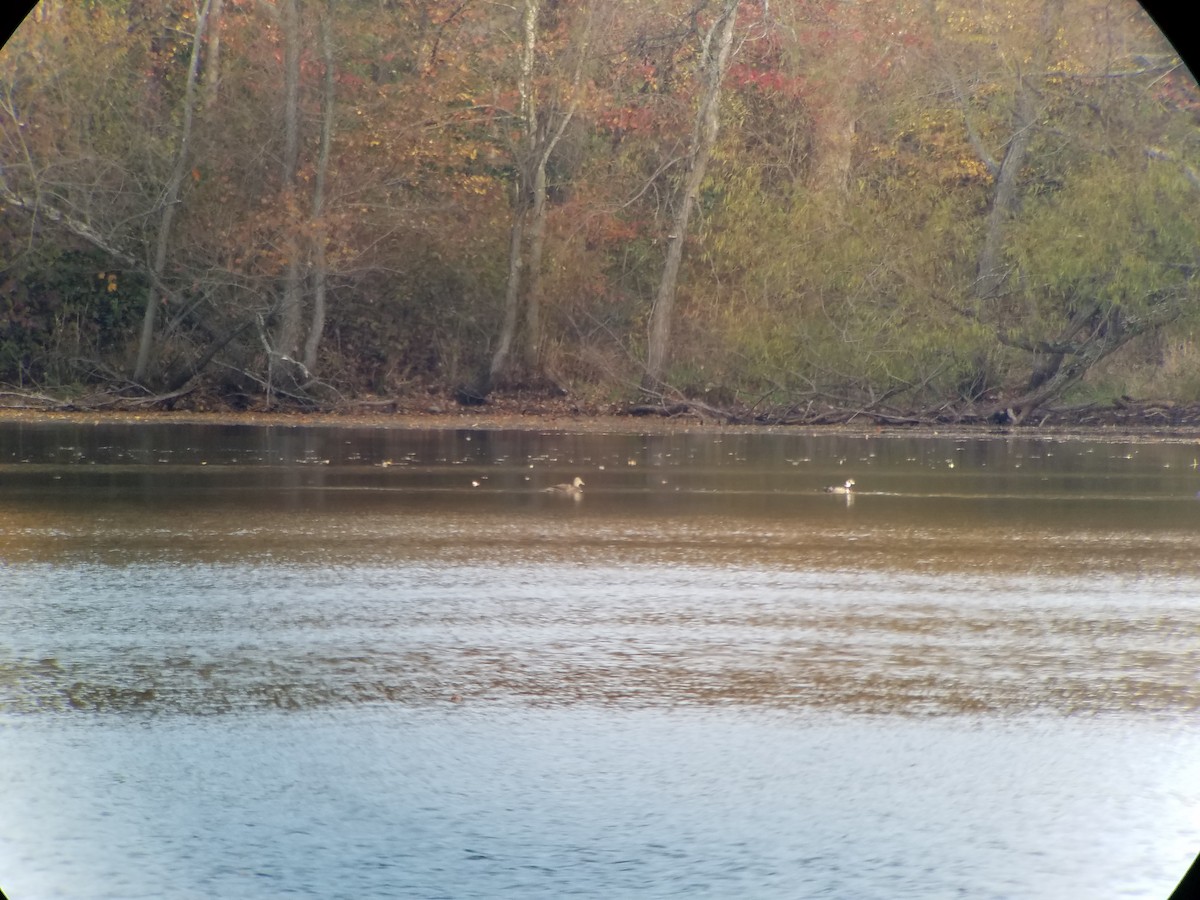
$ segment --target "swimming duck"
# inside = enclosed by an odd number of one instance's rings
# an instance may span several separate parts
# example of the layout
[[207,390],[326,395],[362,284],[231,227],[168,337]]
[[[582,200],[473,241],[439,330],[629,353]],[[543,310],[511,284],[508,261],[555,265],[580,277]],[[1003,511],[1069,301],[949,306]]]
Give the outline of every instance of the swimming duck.
[[851,494],[854,486],[856,482],[852,479],[847,479],[843,485],[828,486],[824,489],[826,493],[837,494]]
[[544,489],[545,492],[550,492],[562,494],[579,496],[582,492],[582,488],[585,483],[580,477],[576,476],[571,483],[558,484]]

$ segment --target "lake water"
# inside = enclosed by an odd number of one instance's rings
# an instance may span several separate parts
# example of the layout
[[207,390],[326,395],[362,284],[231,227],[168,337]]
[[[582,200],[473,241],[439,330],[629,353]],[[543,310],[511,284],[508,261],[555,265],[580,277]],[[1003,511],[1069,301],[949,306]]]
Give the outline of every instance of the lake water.
[[[0,885],[10,898],[557,898],[561,897],[942,898],[1166,897],[1200,847],[1200,444],[1036,439],[1009,435],[968,439],[780,434],[610,435],[500,431],[3,423],[0,432]],[[540,490],[577,475],[587,482],[579,499]],[[850,498],[821,491],[849,477],[858,483]]]

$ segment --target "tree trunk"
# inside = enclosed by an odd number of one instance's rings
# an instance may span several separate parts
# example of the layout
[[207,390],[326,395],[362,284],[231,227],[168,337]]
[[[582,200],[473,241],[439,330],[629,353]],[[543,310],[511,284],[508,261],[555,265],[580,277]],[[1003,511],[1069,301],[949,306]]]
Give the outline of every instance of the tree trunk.
[[1032,129],[1036,116],[1036,98],[1028,76],[1021,76],[1014,117],[1014,132],[999,168],[991,205],[985,227],[984,241],[978,258],[975,295],[978,300],[987,300],[998,296],[1007,276],[1001,260],[1008,222],[1017,212],[1019,197],[1019,174],[1027,156]]
[[719,133],[719,107],[721,87],[729,63],[736,23],[738,0],[726,0],[721,16],[712,24],[703,41],[700,74],[705,83],[693,130],[691,151],[683,189],[678,201],[668,241],[667,254],[659,287],[652,309],[649,331],[647,362],[641,388],[647,392],[659,392],[665,367],[679,272],[690,215],[698,197],[712,151]]
[[[525,211],[517,207],[514,211],[510,232],[509,264],[504,305],[504,316],[497,347],[492,359],[486,384],[473,386],[473,390],[477,395],[484,396],[490,392],[496,381],[507,373],[518,318],[524,234]],[[522,203],[518,198],[515,203]]]
[[[524,299],[524,330],[520,357],[526,371],[535,375],[539,372],[542,335],[542,267],[548,211],[548,163],[578,107],[583,70],[592,24],[590,9],[578,43],[579,51],[572,81],[571,95],[564,111],[553,103],[547,122],[541,119],[533,78],[538,42],[538,21],[541,0],[527,0],[523,14],[523,43],[518,88],[520,99],[521,139],[514,151],[517,174],[513,192],[513,225],[510,233],[509,268],[502,327],[486,385],[476,385],[470,393],[477,399],[488,392],[496,381],[511,377],[513,368],[513,350],[521,323],[521,304]],[[558,121],[551,127],[556,112]]]
[[285,200],[284,273],[278,312],[278,326],[271,351],[278,358],[270,368],[277,380],[286,375],[294,377],[302,324],[302,270],[301,249],[297,231],[296,191],[299,150],[299,129],[300,33],[298,0],[282,0],[280,7],[284,41],[284,85],[283,112],[284,144],[282,153],[281,182]]
[[529,372],[537,373],[540,365],[542,259],[544,250],[547,214],[547,184],[546,159],[544,155],[539,161],[534,177],[532,207],[530,212],[528,271],[526,294],[525,342],[524,365]]
[[310,378],[315,371],[319,347],[325,325],[326,313],[327,268],[325,251],[326,235],[323,219],[325,208],[325,188],[331,149],[335,102],[334,60],[331,31],[332,8],[327,8],[320,25],[324,72],[321,144],[316,168],[313,201],[313,219],[315,223],[313,239],[313,301],[311,319],[304,349],[303,364]]
[[206,109],[211,108],[217,100],[220,80],[221,22],[224,0],[211,0],[211,8],[209,18],[210,23],[205,60],[205,94],[204,105]]
[[299,92],[300,70],[300,29],[298,0],[281,0],[280,7],[284,41],[284,88],[283,117],[284,143],[282,155],[282,180],[286,187],[295,184],[299,155]]
[[858,95],[864,76],[862,36],[864,4],[860,2],[833,4],[830,12],[834,46],[822,59],[828,90],[823,92],[824,100],[815,118],[812,140],[812,157],[808,179],[810,190],[827,194],[836,202],[844,201],[849,194],[851,168],[858,114]]
[[1019,208],[1019,180],[1021,169],[1027,158],[1033,130],[1038,116],[1038,82],[1042,79],[1063,8],[1063,0],[1046,0],[1041,23],[1041,39],[1034,51],[1027,70],[1017,74],[1018,82],[1011,136],[997,175],[991,206],[985,227],[984,241],[978,258],[975,297],[980,301],[993,299],[999,295],[1007,278],[1007,273],[1001,259],[1007,234],[1007,225]]
[[826,193],[837,201],[845,200],[849,194],[851,166],[857,120],[851,107],[847,105],[850,99],[847,95],[836,99],[822,111],[821,124],[814,137],[813,163],[810,171],[809,186],[813,191]]
[[497,379],[506,376],[510,368],[511,350],[515,340],[519,316],[521,271],[523,267],[525,219],[531,204],[534,186],[533,170],[538,138],[537,108],[533,75],[537,44],[537,26],[541,0],[525,0],[523,15],[523,40],[518,85],[521,138],[517,152],[515,183],[513,187],[513,221],[510,233],[509,265],[502,326],[497,346],[490,368],[486,394]]
[[166,302],[167,294],[163,281],[173,222],[181,190],[189,166],[191,134],[196,103],[196,87],[200,66],[200,52],[210,11],[211,0],[204,0],[196,23],[185,90],[180,138],[174,165],[163,194],[162,209],[150,275],[151,287],[144,312],[138,351],[132,377],[134,381],[144,380],[149,366],[159,304]]

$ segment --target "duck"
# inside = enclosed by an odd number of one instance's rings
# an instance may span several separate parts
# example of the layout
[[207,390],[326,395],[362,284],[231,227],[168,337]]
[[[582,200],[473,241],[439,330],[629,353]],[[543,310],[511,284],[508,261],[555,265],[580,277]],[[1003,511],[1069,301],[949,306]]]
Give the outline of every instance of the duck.
[[585,483],[580,477],[576,476],[571,483],[556,484],[543,490],[549,492],[568,495],[577,496],[582,494],[582,489]]
[[824,489],[826,493],[847,495],[852,493],[855,483],[854,479],[847,479],[843,485],[839,485],[829,486]]

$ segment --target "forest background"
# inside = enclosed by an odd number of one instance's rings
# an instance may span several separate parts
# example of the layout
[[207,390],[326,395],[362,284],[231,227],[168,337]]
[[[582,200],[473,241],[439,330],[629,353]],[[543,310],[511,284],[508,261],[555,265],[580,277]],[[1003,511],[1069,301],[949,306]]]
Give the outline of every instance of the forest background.
[[1200,90],[1172,47],[1134,0],[192,0],[42,0],[0,53],[0,399],[16,404],[317,407],[430,395],[475,404],[515,394],[775,421],[1034,421],[1050,409],[1123,405],[1147,397],[1180,405],[1200,403]]

